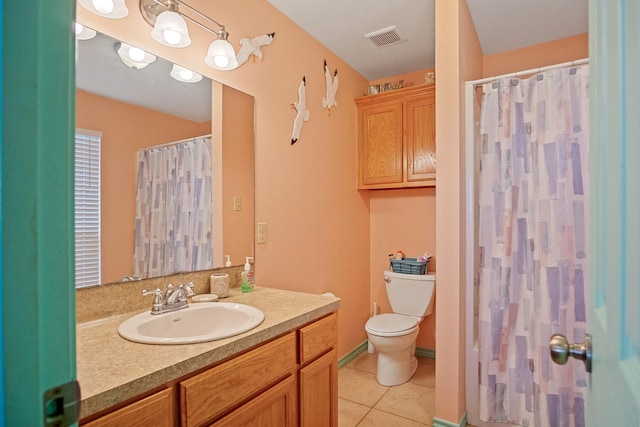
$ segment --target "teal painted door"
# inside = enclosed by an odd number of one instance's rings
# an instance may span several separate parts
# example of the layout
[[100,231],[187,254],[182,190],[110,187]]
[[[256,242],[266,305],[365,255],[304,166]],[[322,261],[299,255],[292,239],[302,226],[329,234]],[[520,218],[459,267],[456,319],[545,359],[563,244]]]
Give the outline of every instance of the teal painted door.
[[640,162],[640,3],[636,0],[590,0],[590,15],[591,130],[591,225],[591,308],[589,314],[589,327],[593,337],[593,368],[587,404],[587,422],[589,426],[640,426]]
[[[45,426],[44,392],[75,379],[75,294],[73,274],[73,145],[75,76],[74,71],[74,45],[72,28],[75,6],[74,0],[8,0],[2,4],[2,144],[1,163],[2,285],[2,341],[4,377],[4,426]],[[56,413],[59,407],[69,403],[68,399],[61,399],[48,406],[50,414]]]

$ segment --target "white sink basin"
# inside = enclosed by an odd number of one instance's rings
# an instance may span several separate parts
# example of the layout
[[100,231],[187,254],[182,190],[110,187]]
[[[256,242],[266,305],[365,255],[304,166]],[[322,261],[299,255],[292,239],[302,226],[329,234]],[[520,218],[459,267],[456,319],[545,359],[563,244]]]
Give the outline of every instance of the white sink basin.
[[118,333],[124,338],[131,341],[150,344],[187,344],[211,341],[234,336],[248,331],[260,325],[264,319],[264,312],[254,307],[242,304],[222,302],[214,302],[212,303],[198,303],[190,304],[188,308],[182,309],[172,312],[154,315],[147,312],[136,315],[122,322],[118,329]]

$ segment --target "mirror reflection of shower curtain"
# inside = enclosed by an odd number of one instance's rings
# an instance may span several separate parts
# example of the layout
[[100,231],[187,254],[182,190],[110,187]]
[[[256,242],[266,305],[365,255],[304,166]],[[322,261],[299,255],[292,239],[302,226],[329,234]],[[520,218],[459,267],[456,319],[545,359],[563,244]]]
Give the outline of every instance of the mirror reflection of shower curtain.
[[479,232],[480,259],[479,266],[479,341],[480,419],[489,422],[509,422],[529,426],[584,426],[587,377],[583,364],[573,360],[563,367],[552,363],[547,342],[553,333],[563,333],[572,342],[581,342],[586,331],[586,302],[588,286],[588,147],[589,141],[588,66],[550,70],[527,79],[506,78],[484,85],[480,127]]
[[193,271],[213,268],[212,229],[212,177],[211,138],[207,136],[163,146],[153,147],[138,151],[138,159],[133,270],[134,276],[145,278],[171,274],[184,271]]

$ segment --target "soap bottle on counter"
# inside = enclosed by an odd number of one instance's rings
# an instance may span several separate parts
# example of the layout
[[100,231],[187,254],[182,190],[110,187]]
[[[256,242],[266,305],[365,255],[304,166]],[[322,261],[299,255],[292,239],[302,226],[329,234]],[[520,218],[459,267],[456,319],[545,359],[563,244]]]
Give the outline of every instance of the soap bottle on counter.
[[253,257],[246,257],[246,262],[244,266],[244,270],[241,274],[241,292],[246,293],[252,291],[254,286],[253,281],[253,274],[254,274],[251,270],[250,260],[253,260]]
[[226,265],[226,267],[230,267],[232,266],[231,257],[230,255],[225,255],[226,259],[225,267]]

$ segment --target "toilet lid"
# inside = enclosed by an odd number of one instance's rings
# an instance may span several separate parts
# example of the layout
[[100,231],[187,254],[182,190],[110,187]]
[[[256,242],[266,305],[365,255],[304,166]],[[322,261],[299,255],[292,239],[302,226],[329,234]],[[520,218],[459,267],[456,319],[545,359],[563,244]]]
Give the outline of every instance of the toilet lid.
[[417,326],[418,322],[415,318],[396,314],[387,313],[375,316],[369,319],[366,324],[367,328],[373,331],[384,333],[399,332],[411,329]]

